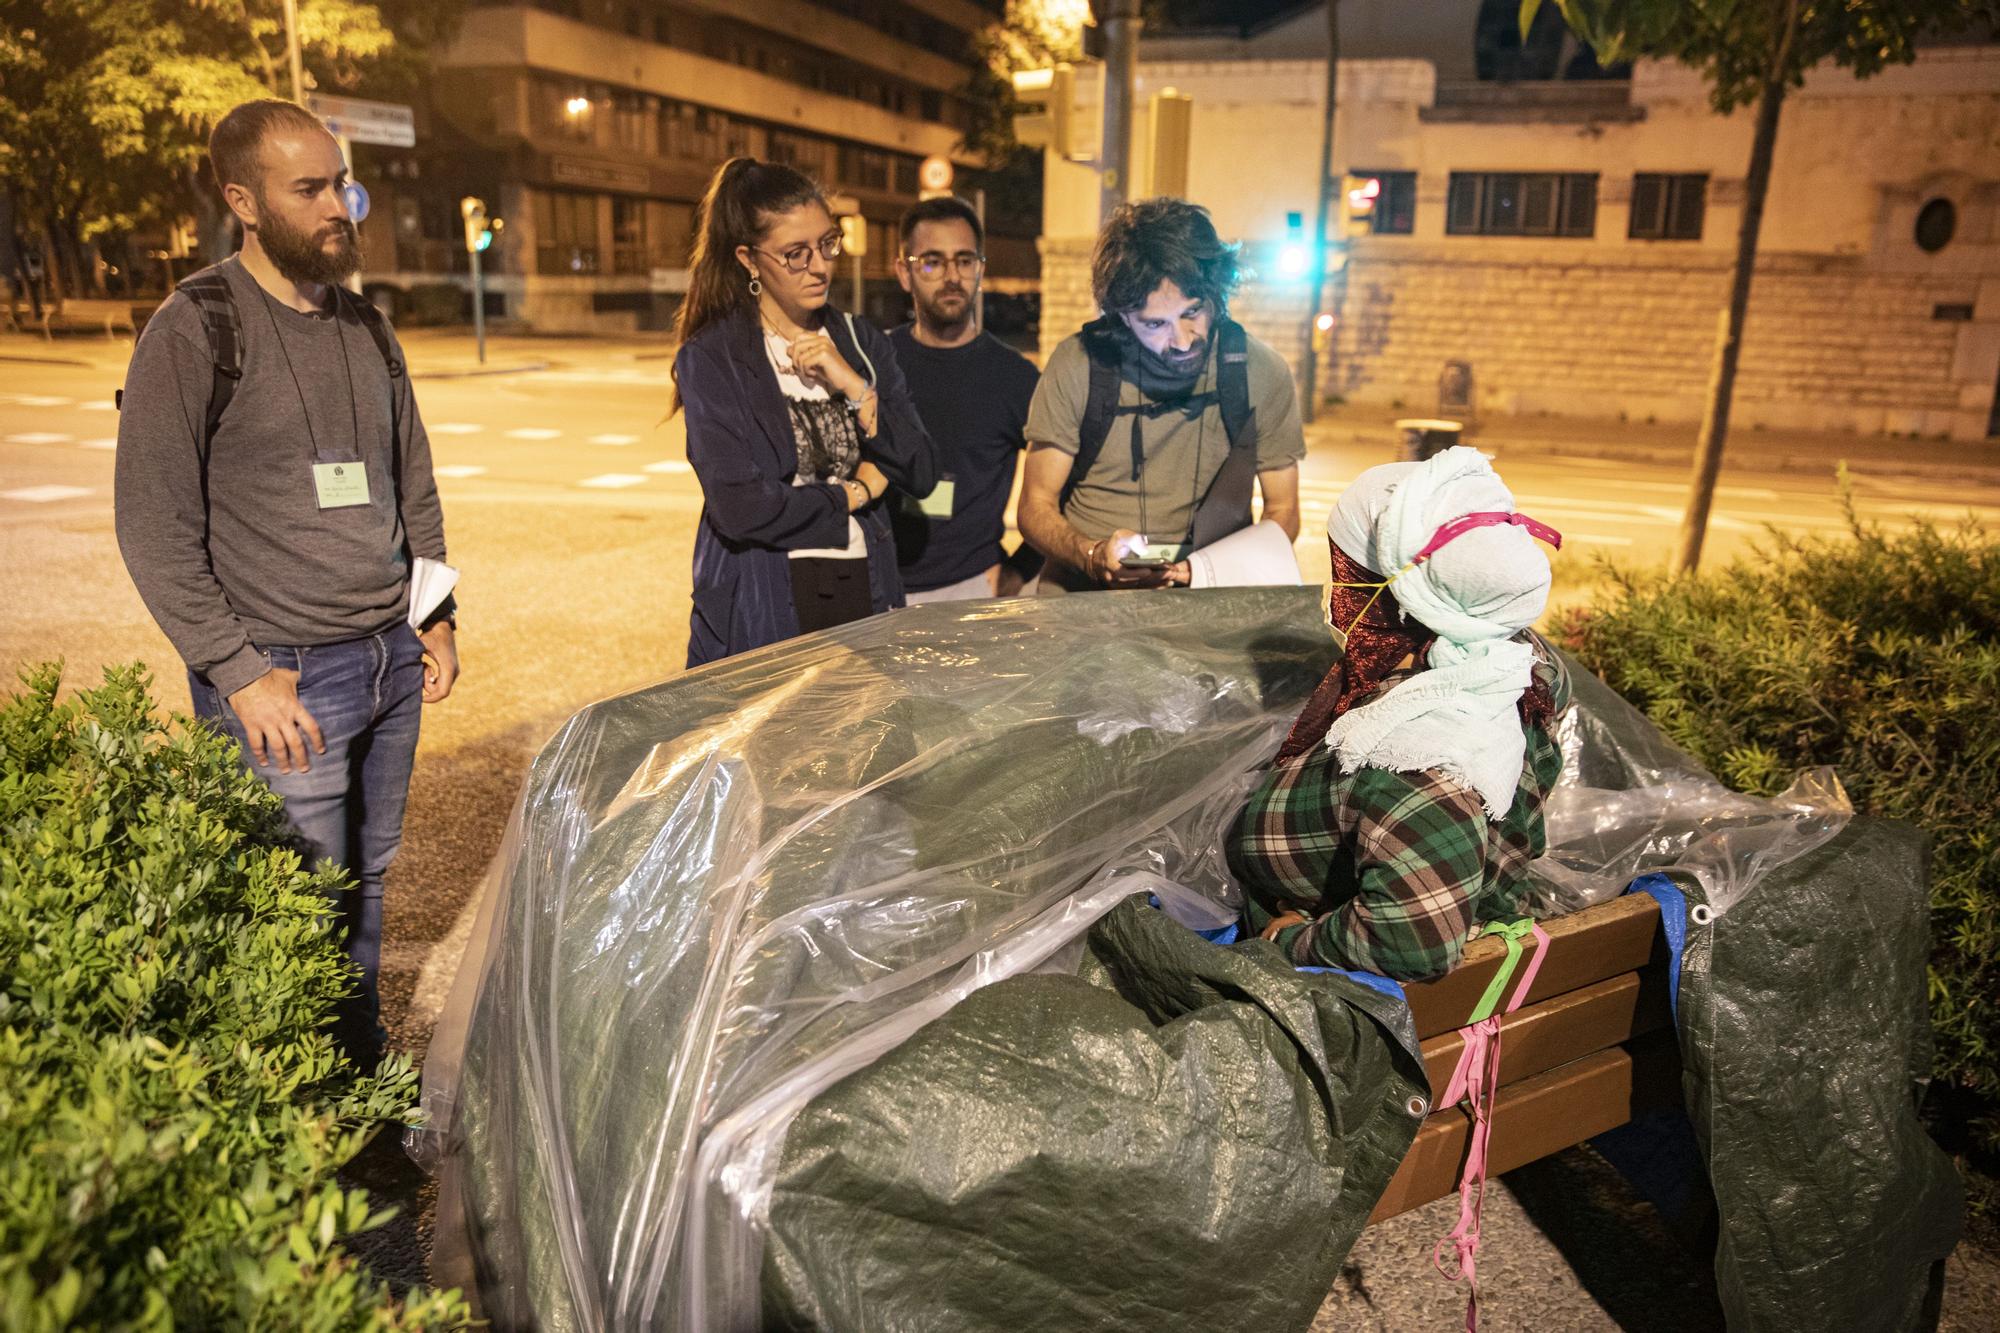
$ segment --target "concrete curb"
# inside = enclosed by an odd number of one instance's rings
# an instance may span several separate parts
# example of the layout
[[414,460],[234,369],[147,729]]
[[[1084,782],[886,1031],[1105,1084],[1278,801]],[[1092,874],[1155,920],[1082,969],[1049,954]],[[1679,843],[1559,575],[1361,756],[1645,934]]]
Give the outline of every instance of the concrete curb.
[[[1844,460],[1850,473],[1858,476],[1887,477],[2000,485],[2000,459],[1925,459],[1843,458],[1838,450],[1818,455],[1724,450],[1724,468],[1740,472],[1770,472],[1831,477],[1837,464]],[[1522,456],[1586,458],[1692,468],[1693,451],[1620,444],[1562,441],[1477,439],[1472,442],[1503,457],[1510,451]]]
[[470,368],[431,369],[427,370],[411,369],[412,379],[451,379],[498,376],[536,372],[549,369],[553,363],[548,361],[533,361],[506,365],[477,366]]
[[51,356],[0,353],[0,362],[8,363],[49,365],[76,368],[93,369],[97,368],[96,363],[80,359]]

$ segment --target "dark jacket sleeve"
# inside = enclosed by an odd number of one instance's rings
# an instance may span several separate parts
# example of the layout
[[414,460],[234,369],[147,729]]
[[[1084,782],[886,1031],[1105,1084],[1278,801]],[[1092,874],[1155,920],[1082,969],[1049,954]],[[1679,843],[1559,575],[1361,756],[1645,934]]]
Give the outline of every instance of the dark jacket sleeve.
[[683,347],[675,359],[676,384],[686,416],[688,457],[703,490],[708,521],[727,541],[784,550],[846,546],[848,538],[848,515],[845,489],[830,483],[798,486],[761,468],[751,435],[757,428],[719,340],[698,340]]
[[[875,463],[897,488],[918,499],[928,496],[936,485],[938,471],[935,447],[923,424],[898,363],[891,340],[867,320],[857,317],[854,321],[855,336],[873,367],[873,379],[879,402],[876,435],[863,442],[863,457]],[[868,367],[855,367],[866,375]]]

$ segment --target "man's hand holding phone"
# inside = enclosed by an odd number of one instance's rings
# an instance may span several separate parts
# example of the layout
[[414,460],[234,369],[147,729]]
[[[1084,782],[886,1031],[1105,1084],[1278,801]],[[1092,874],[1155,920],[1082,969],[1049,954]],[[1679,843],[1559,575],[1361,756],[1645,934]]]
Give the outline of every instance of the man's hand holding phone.
[[1186,561],[1175,561],[1178,547],[1148,544],[1144,535],[1130,530],[1120,530],[1092,546],[1089,573],[1100,583],[1113,588],[1150,588],[1187,583]]

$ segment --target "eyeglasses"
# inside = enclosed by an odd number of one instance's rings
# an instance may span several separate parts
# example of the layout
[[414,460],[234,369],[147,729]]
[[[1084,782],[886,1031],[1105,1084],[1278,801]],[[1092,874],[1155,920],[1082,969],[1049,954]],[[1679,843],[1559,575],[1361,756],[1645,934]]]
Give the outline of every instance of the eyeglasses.
[[948,266],[960,277],[971,277],[978,273],[986,261],[984,254],[962,252],[949,257],[935,253],[905,256],[906,263],[920,276],[927,280],[938,278]]
[[815,244],[801,244],[790,247],[780,254],[755,245],[751,248],[778,260],[789,272],[799,273],[807,271],[814,251],[824,260],[830,262],[840,257],[843,252],[843,243],[840,234],[830,233]]

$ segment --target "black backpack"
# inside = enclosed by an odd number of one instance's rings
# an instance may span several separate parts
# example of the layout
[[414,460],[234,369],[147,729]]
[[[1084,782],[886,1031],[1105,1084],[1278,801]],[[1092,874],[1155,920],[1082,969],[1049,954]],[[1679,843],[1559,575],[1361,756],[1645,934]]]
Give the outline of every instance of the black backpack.
[[[1250,524],[1257,438],[1254,410],[1249,402],[1247,336],[1241,325],[1225,317],[1214,326],[1219,361],[1213,398],[1218,401],[1230,448],[1222,468],[1196,508],[1190,540],[1197,549]],[[1089,361],[1088,397],[1080,424],[1078,450],[1058,503],[1063,509],[1099,457],[1117,416],[1130,415],[1133,479],[1138,479],[1144,463],[1140,418],[1197,406],[1206,411],[1206,394],[1157,404],[1119,405],[1121,369],[1127,332],[1115,315],[1105,315],[1085,325],[1080,332]]]
[[[231,293],[229,282],[216,265],[202,270],[178,283],[176,290],[187,295],[195,304],[201,316],[215,371],[205,423],[204,443],[212,437],[243,375],[243,330],[240,312]],[[373,303],[334,285],[335,310],[352,309],[376,345],[391,378],[391,440],[399,449],[401,440],[397,406],[401,389],[394,383],[405,375],[405,368],[393,345],[385,319]],[[115,403],[122,408],[122,388],[115,395]]]

